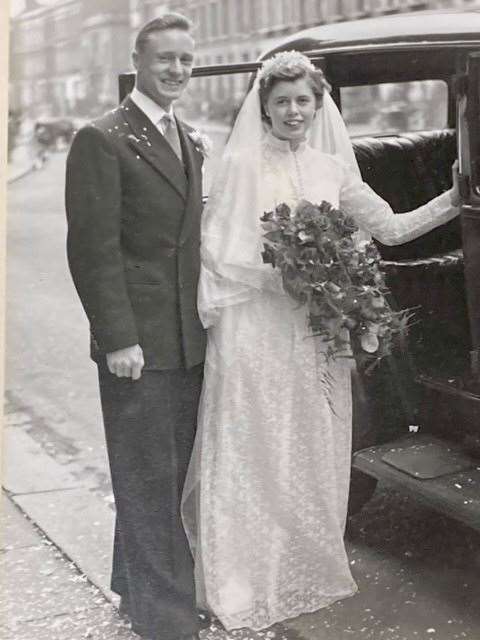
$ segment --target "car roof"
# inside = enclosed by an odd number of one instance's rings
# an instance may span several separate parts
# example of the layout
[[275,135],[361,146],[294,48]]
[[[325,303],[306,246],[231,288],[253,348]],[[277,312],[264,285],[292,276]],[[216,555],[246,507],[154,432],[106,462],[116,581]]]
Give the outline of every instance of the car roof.
[[281,41],[274,51],[287,49],[291,46],[303,51],[351,46],[379,44],[390,44],[403,42],[420,43],[444,41],[461,41],[480,40],[480,9],[467,10],[418,11],[407,13],[380,16],[316,26],[290,35]]

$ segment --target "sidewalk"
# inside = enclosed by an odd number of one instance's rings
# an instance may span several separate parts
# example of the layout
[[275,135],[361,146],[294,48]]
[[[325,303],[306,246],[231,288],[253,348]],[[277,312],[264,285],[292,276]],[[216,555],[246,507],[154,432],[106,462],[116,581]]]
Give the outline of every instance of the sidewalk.
[[13,149],[7,165],[7,185],[27,175],[35,169],[35,151],[31,142],[23,142]]
[[[114,512],[112,501],[99,494],[96,487],[82,481],[45,450],[44,444],[54,446],[53,441],[43,442],[36,437],[41,430],[37,420],[25,410],[6,402],[4,422],[3,441],[5,451],[0,536],[0,578],[3,601],[0,605],[0,637],[11,640],[139,640],[117,613],[118,597],[109,589],[111,554],[113,539]],[[202,640],[286,640],[284,629],[280,624],[275,632],[234,631],[228,634],[215,623],[200,634]],[[296,632],[288,631],[288,640],[300,640]]]
[[96,587],[48,540],[20,510],[7,495],[3,493],[1,506],[2,512],[2,537],[0,547],[0,569],[2,577],[2,600],[0,606],[0,634],[2,638],[16,640],[133,640],[138,638],[120,617],[114,607]]
[[[128,622],[120,617],[116,608],[105,596],[36,526],[16,505],[6,492],[2,492],[0,508],[2,516],[2,534],[0,542],[0,571],[3,597],[0,603],[0,637],[23,640],[141,640],[130,629]],[[282,633],[235,631],[228,635],[213,623],[209,629],[201,632],[201,640],[281,640],[287,640]],[[297,634],[289,635],[289,640],[300,640]]]

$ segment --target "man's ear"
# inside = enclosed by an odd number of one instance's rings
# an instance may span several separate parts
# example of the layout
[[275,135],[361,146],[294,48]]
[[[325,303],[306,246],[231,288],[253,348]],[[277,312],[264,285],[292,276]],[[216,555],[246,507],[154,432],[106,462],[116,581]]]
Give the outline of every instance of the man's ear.
[[138,70],[138,52],[134,50],[132,53],[132,59],[133,65],[136,70]]

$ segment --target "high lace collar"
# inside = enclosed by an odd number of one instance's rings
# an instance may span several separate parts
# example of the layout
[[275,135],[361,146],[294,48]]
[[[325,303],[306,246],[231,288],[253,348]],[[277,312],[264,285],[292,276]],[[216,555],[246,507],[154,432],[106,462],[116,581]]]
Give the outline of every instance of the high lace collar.
[[[288,140],[281,139],[277,137],[273,134],[271,130],[268,130],[265,136],[265,143],[270,147],[276,150],[286,153],[293,152],[293,151]],[[302,140],[299,145],[295,152],[302,151],[306,148],[307,144],[306,140]]]

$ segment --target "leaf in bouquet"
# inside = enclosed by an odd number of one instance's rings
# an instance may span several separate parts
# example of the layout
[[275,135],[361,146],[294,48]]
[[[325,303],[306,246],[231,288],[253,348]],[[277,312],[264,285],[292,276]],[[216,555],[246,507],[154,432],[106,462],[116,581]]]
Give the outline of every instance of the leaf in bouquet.
[[274,243],[281,243],[282,241],[282,232],[279,230],[272,230],[264,234],[264,238]]
[[339,293],[341,291],[341,287],[340,287],[335,283],[331,281],[327,283],[326,288],[329,291],[335,294]]
[[323,336],[328,337],[328,335],[324,327],[324,319],[323,315],[316,315],[311,313],[309,316],[309,321],[312,332],[315,335],[319,335]]
[[310,303],[310,311],[312,315],[314,315],[326,317],[329,312],[327,309],[325,298],[320,296],[316,292],[312,292]]
[[273,210],[271,211],[266,211],[260,218],[261,221],[263,222],[267,222],[271,221],[274,217],[274,212]]
[[344,322],[344,326],[345,325],[347,329],[352,330],[356,328],[358,324],[357,320],[353,317],[347,317]]
[[337,353],[343,351],[348,348],[349,344],[349,340],[345,338],[346,337],[342,334],[340,333],[335,335],[334,340],[335,349]]
[[303,304],[306,302],[309,296],[308,288],[305,282],[297,275],[293,269],[289,269],[282,272],[283,285],[286,292],[297,301]]
[[326,331],[328,332],[332,339],[341,334],[344,327],[344,320],[342,316],[338,316],[328,319],[324,319],[323,325]]
[[406,335],[411,324],[415,314],[413,310],[408,309],[397,312],[393,312],[393,317],[395,324],[395,331],[403,335]]
[[264,263],[267,264],[271,264],[274,268],[276,265],[275,254],[274,252],[269,245],[265,244],[264,245],[264,250],[262,253],[262,258]]
[[274,220],[270,220],[262,223],[262,229],[266,232],[279,231],[279,227],[278,223]]

